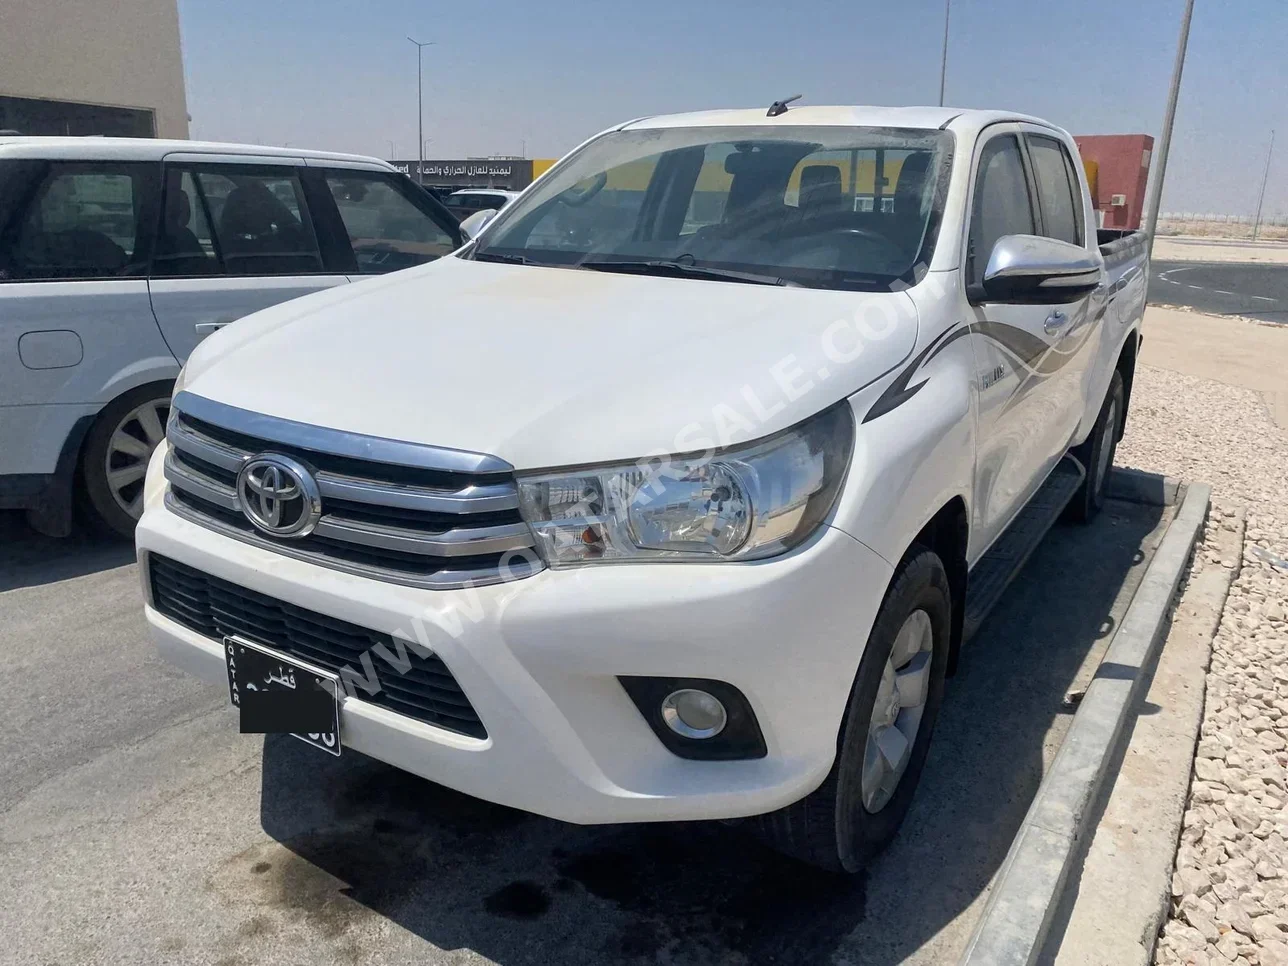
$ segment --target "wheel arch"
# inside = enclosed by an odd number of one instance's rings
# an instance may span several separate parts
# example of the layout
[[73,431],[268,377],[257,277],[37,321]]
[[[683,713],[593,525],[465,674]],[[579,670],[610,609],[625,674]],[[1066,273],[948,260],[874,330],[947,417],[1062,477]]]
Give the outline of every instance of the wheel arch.
[[1126,339],[1114,367],[1120,374],[1123,382],[1124,392],[1123,406],[1116,432],[1116,437],[1119,441],[1123,438],[1127,416],[1130,406],[1134,376],[1139,350],[1143,337],[1138,330],[1133,330]]
[[71,499],[68,509],[69,515],[77,502],[95,517],[103,519],[102,511],[95,512],[93,498],[87,477],[91,449],[107,416],[130,396],[136,396],[141,400],[149,398],[170,398],[173,390],[174,377],[139,382],[123,388],[103,404],[88,422],[88,428],[80,442],[75,461],[71,468],[71,477],[68,488]]
[[952,598],[952,627],[947,671],[950,676],[955,672],[962,643],[968,573],[967,556],[969,541],[969,514],[965,500],[959,495],[951,498],[936,511],[916,535],[904,554],[905,558],[922,546],[938,554],[948,576]]

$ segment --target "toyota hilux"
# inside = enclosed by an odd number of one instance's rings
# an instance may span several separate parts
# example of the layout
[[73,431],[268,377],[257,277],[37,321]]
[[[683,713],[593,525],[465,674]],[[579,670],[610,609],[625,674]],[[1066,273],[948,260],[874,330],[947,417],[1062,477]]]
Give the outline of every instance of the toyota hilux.
[[948,676],[999,579],[989,553],[1029,516],[1090,519],[1100,507],[1129,402],[1145,294],[1145,251],[1140,234],[1100,232],[1074,140],[1055,125],[1015,113],[934,108],[801,107],[775,107],[635,119],[585,141],[449,258],[263,310],[219,331],[195,347],[175,388],[165,440],[152,457],[137,538],[148,624],[165,658],[227,688],[244,732],[289,732],[333,755],[351,749],[480,798],[579,824],[741,818],[783,850],[828,869],[855,871],[896,833],[917,785]]

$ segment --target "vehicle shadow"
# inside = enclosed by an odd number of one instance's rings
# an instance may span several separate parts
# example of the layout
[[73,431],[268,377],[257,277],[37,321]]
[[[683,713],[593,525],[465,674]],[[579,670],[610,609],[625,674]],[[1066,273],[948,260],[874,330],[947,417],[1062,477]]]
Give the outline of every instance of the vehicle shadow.
[[847,940],[865,964],[954,962],[963,950],[984,903],[988,886],[1003,860],[1076,709],[1076,693],[1087,686],[1165,529],[1165,507],[1111,501],[1093,526],[1056,525],[964,651],[960,671],[950,683],[918,794],[899,839],[869,868],[868,917]]
[[[262,869],[275,903],[300,911],[324,936],[339,938],[356,917],[381,915],[444,950],[464,948],[505,966],[535,966],[552,962],[701,964],[737,962],[787,964],[838,961],[868,964],[951,961],[969,936],[969,926],[1042,778],[1044,766],[1062,736],[1059,719],[1073,712],[1065,696],[1112,634],[1161,529],[1162,508],[1114,502],[1093,527],[1056,526],[969,646],[945,699],[920,790],[901,835],[864,874],[851,880],[815,871],[765,849],[736,827],[702,823],[576,827],[478,801],[349,751],[334,760],[288,737],[271,737],[264,743],[261,823],[290,857],[283,868]],[[325,895],[301,892],[300,882],[318,869],[335,878]]]
[[60,539],[43,536],[28,528],[22,513],[15,511],[0,511],[0,592],[61,581],[130,564],[135,560],[135,549],[130,541],[78,532],[69,537]]

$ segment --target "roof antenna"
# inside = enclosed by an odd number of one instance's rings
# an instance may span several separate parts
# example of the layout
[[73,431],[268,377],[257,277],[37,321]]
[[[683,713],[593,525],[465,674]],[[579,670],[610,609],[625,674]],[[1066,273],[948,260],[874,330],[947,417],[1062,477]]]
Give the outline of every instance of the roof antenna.
[[769,108],[766,114],[767,117],[777,117],[787,112],[787,105],[802,98],[802,94],[797,94],[774,102]]

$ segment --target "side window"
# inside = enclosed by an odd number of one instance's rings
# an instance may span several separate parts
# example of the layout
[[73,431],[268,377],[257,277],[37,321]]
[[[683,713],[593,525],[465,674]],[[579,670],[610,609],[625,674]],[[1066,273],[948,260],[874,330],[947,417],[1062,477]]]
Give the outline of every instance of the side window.
[[1034,234],[1035,222],[1018,139],[1015,135],[1000,135],[987,142],[981,152],[973,199],[966,262],[966,280],[968,287],[979,285],[982,281],[987,262],[998,239],[1008,234]]
[[136,235],[144,188],[140,165],[81,163],[54,163],[24,211],[18,217],[8,245],[7,264],[0,276],[17,280],[96,279],[136,275],[141,270],[134,257],[138,239]]
[[209,222],[213,228],[213,242],[226,274],[242,276],[311,274],[323,272],[323,266],[318,244],[298,177],[294,170],[285,168],[253,168],[228,164],[219,168],[195,168],[193,181],[204,202]]
[[360,270],[364,274],[377,274],[406,268],[438,258],[454,250],[456,244],[452,235],[398,189],[391,177],[379,174],[337,170],[326,172],[326,181],[337,206]]
[[186,276],[220,274],[222,270],[203,202],[191,172],[177,169],[170,169],[166,172],[161,224],[151,271],[152,276]]
[[1036,179],[1043,218],[1044,234],[1049,237],[1080,245],[1082,244],[1080,217],[1081,200],[1070,181],[1069,168],[1066,159],[1067,152],[1060,142],[1050,137],[1028,135],[1027,139]]

